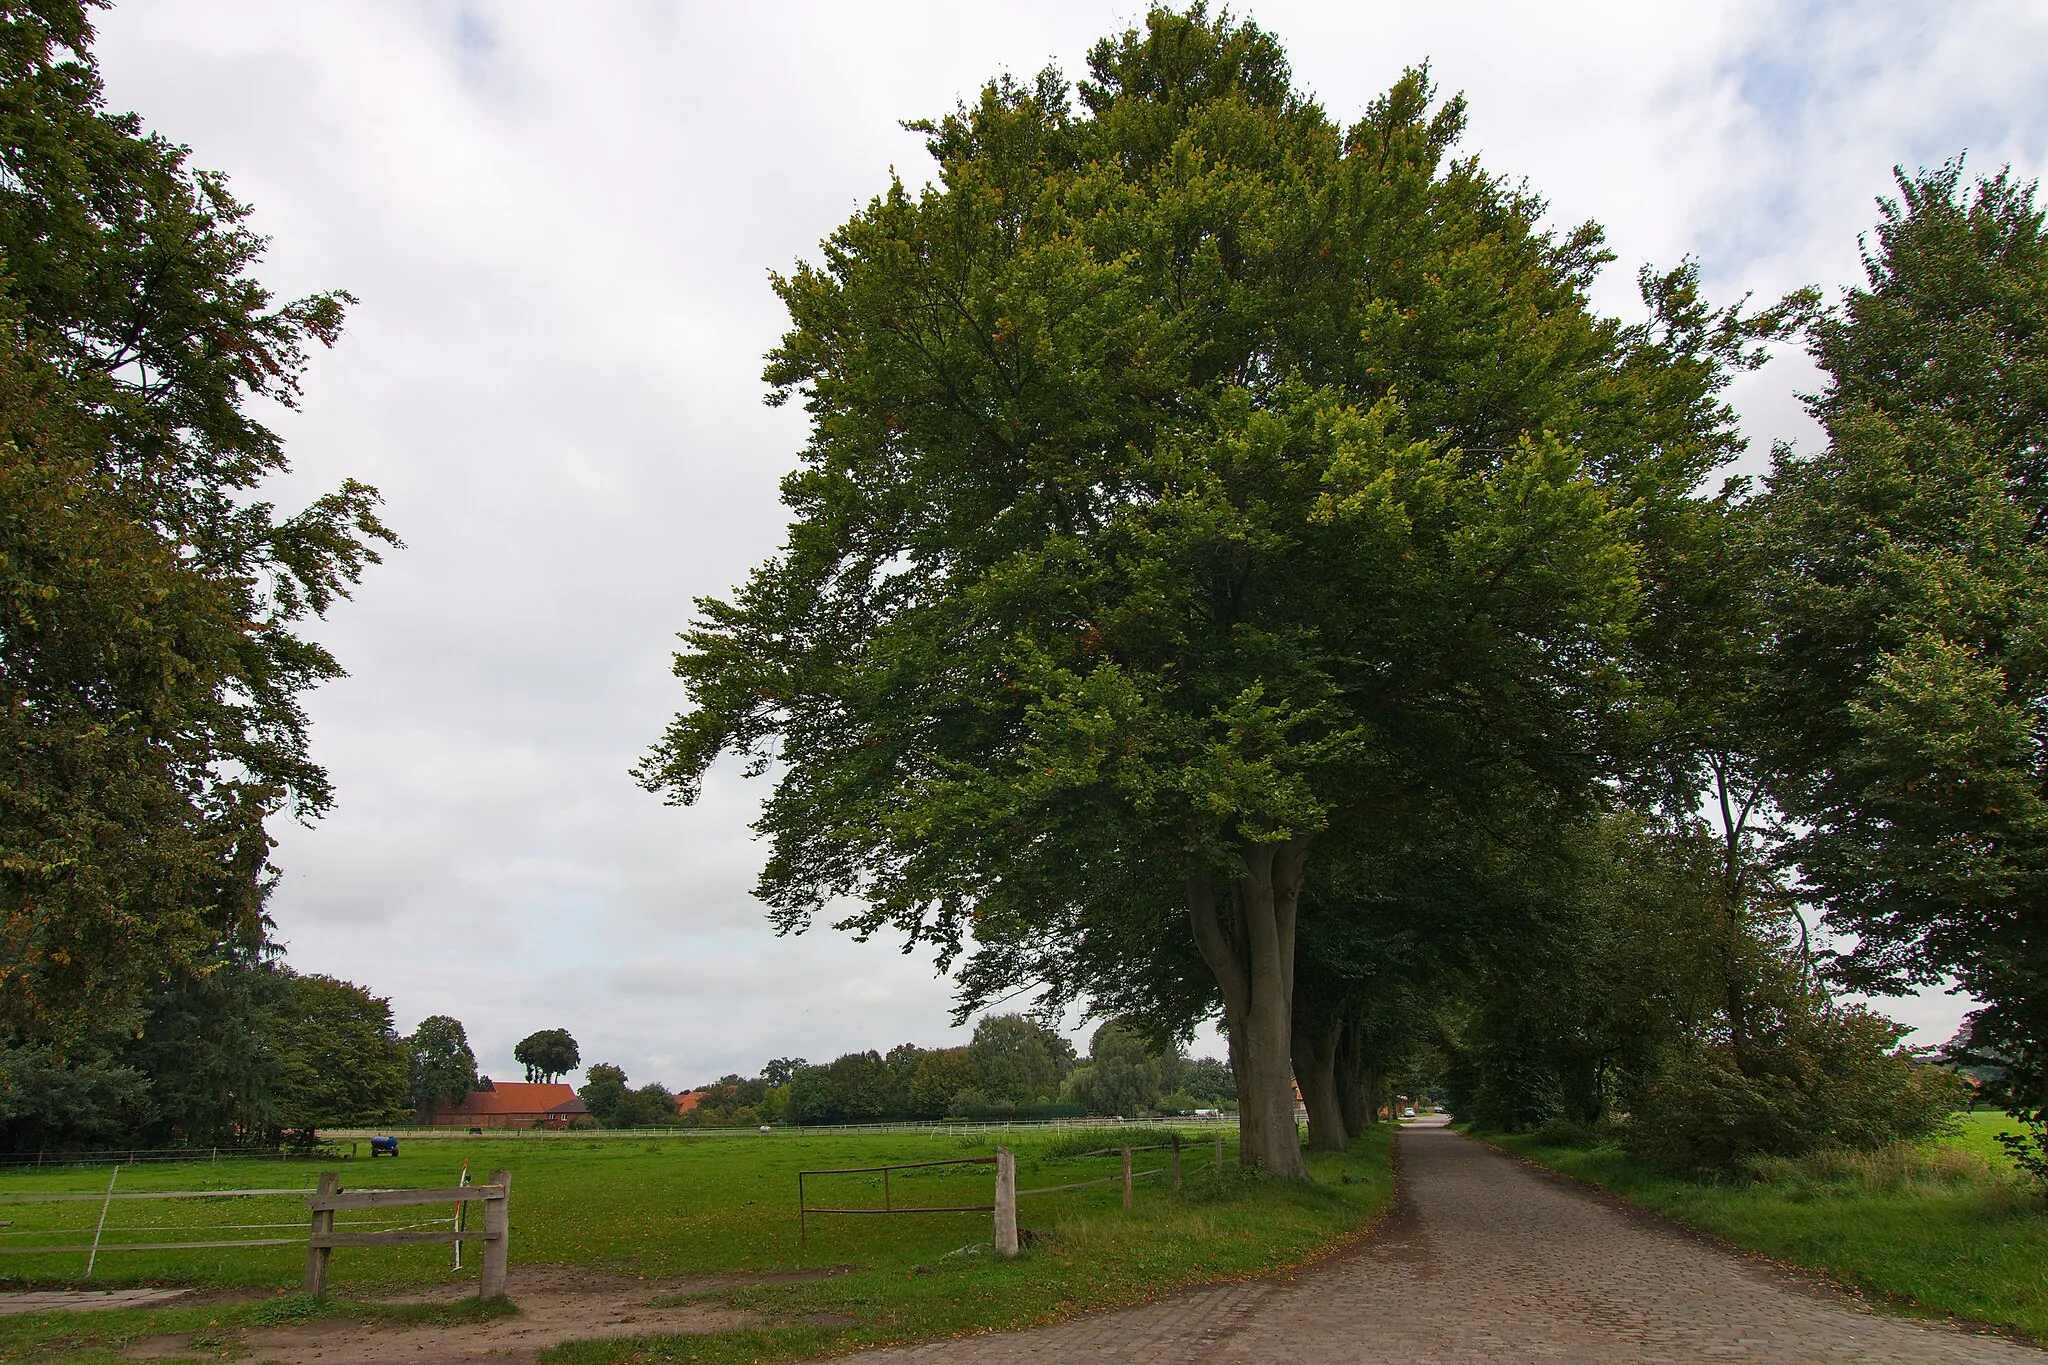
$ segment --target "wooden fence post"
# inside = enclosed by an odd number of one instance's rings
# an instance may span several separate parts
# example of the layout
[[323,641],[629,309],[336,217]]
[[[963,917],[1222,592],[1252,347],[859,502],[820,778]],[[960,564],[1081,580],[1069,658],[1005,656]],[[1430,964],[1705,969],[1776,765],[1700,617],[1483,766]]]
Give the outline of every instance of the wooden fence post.
[[1172,1187],[1178,1193],[1182,1187],[1181,1154],[1181,1140],[1179,1132],[1175,1132],[1172,1136],[1171,1149]]
[[[317,1244],[323,1236],[332,1234],[335,1224],[335,1215],[332,1209],[316,1209],[311,1214],[310,1235],[304,1285],[304,1292],[317,1298],[324,1297],[331,1248]],[[327,1171],[320,1175],[317,1187],[317,1196],[332,1196],[340,1191],[339,1172]]]
[[1000,1145],[996,1150],[996,1184],[993,1202],[993,1238],[995,1250],[1001,1257],[1015,1258],[1019,1249],[1016,1204],[1016,1170],[1014,1153]]
[[511,1177],[509,1171],[500,1169],[492,1171],[487,1182],[499,1187],[499,1195],[484,1201],[484,1217],[486,1238],[479,1296],[487,1300],[503,1296],[506,1290],[509,1231],[509,1187]]
[[1127,1213],[1133,1209],[1133,1187],[1132,1154],[1131,1148],[1127,1145],[1121,1148],[1123,1208]]
[[1214,1136],[1214,1170],[1216,1177],[1220,1180],[1223,1172],[1224,1154],[1224,1139],[1220,1128]]

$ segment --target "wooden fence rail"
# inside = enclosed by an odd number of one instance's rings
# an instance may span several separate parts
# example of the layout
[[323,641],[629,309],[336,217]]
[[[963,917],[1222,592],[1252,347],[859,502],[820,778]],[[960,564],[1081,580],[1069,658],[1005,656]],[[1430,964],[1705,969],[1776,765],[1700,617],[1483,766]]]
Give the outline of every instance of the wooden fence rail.
[[[1015,1156],[1008,1148],[998,1147],[995,1156],[892,1164],[866,1167],[817,1169],[798,1172],[800,1247],[806,1247],[809,1215],[885,1215],[990,1212],[994,1215],[993,1242],[999,1255],[1012,1258],[1018,1254],[1017,1200],[1022,1197],[1055,1193],[1121,1182],[1123,1211],[1133,1211],[1133,1181],[1170,1172],[1174,1191],[1182,1188],[1182,1145],[1177,1134],[1171,1143],[1105,1148],[1076,1156],[1120,1156],[1120,1175],[1025,1190],[1017,1189]],[[895,1203],[889,1175],[895,1171],[933,1166],[996,1165],[996,1184],[992,1204],[902,1207]],[[805,1180],[813,1175],[882,1174],[883,1207],[829,1208],[808,1205]],[[1133,1153],[1166,1150],[1170,1155],[1170,1165],[1142,1171],[1133,1170]],[[1222,1139],[1217,1135],[1215,1165],[1219,1176],[1223,1168]]]
[[[317,1297],[325,1296],[329,1256],[335,1247],[371,1247],[476,1241],[486,1244],[478,1295],[486,1300],[504,1295],[506,1290],[510,1172],[501,1169],[491,1172],[487,1183],[437,1189],[343,1192],[338,1171],[323,1172],[317,1190],[307,1202],[312,1217],[304,1290]],[[337,1232],[334,1213],[341,1211],[471,1202],[483,1202],[484,1226],[482,1232],[453,1229],[446,1232]]]

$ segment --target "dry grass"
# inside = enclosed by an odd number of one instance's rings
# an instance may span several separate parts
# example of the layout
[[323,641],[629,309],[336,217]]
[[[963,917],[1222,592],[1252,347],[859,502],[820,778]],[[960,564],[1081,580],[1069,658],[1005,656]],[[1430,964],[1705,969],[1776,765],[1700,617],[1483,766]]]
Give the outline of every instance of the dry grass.
[[1825,1150],[1797,1158],[1771,1157],[1753,1159],[1746,1168],[1752,1183],[1763,1186],[1844,1188],[1879,1193],[1973,1189],[1990,1195],[2002,1191],[2018,1192],[2012,1171],[2000,1169],[1979,1153],[1951,1145],[1901,1142],[1870,1152]]

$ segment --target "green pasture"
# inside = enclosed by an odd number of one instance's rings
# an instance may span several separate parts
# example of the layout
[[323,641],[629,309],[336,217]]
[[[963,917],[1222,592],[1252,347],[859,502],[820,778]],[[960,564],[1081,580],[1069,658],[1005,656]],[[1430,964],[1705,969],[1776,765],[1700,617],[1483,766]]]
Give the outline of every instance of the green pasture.
[[1812,1268],[1905,1311],[1995,1325],[2048,1341],[2048,1198],[2015,1173],[1993,1136],[2012,1127],[2002,1113],[1959,1115],[1956,1132],[1931,1143],[1907,1144],[1868,1155],[1823,1155],[1796,1161],[1760,1162],[1752,1175],[1714,1180],[1681,1178],[1643,1167],[1617,1148],[1553,1144],[1534,1134],[1483,1136],[1509,1151],[1787,1263]]
[[[1138,1153],[1135,1211],[1123,1214],[1119,1184],[1020,1199],[1020,1225],[1040,1235],[1014,1263],[962,1250],[990,1238],[988,1213],[812,1217],[807,1247],[799,1242],[797,1171],[993,1155],[998,1134],[805,1135],[800,1132],[630,1141],[569,1137],[514,1143],[488,1137],[408,1143],[397,1160],[339,1162],[344,1189],[453,1185],[465,1156],[475,1181],[500,1164],[512,1171],[510,1260],[517,1267],[550,1262],[653,1278],[740,1271],[843,1270],[824,1279],[747,1287],[723,1297],[793,1325],[684,1341],[699,1360],[782,1358],[838,1348],[1021,1325],[1139,1300],[1183,1284],[1260,1272],[1298,1261],[1366,1223],[1390,1198],[1389,1129],[1362,1139],[1349,1154],[1312,1157],[1315,1186],[1285,1187],[1239,1171],[1233,1134],[1218,1172],[1208,1130],[1184,1140],[1182,1191],[1171,1190],[1166,1151]],[[185,1332],[231,1344],[237,1331],[280,1313],[316,1311],[295,1295],[306,1257],[303,1247],[101,1254],[91,1287],[168,1283],[250,1291],[257,1301],[223,1307],[119,1310],[0,1318],[0,1360],[113,1361],[127,1340]],[[294,1234],[223,1227],[306,1221],[303,1196],[113,1203],[106,1242]],[[335,1250],[329,1280],[340,1312],[381,1312],[366,1301],[455,1279],[447,1246]],[[1000,1134],[1018,1157],[1019,1191],[1117,1175],[1118,1159],[1082,1154],[1109,1141],[1158,1142],[1160,1133]],[[123,1168],[120,1191],[310,1187],[325,1166],[308,1162],[228,1161]],[[990,1164],[893,1172],[888,1193],[897,1206],[989,1203],[993,1191]],[[98,1202],[12,1206],[14,1246],[52,1237],[89,1241]],[[85,1287],[83,1254],[0,1257],[7,1287]],[[104,1167],[0,1174],[0,1194],[104,1189]],[[879,1208],[883,1177],[866,1173],[807,1179],[810,1203]],[[561,1362],[630,1360],[659,1338],[560,1347],[548,1358]],[[415,1223],[449,1210],[391,1210],[390,1223]],[[480,1247],[470,1245],[461,1278],[473,1280]],[[817,1326],[817,1314],[848,1325]]]

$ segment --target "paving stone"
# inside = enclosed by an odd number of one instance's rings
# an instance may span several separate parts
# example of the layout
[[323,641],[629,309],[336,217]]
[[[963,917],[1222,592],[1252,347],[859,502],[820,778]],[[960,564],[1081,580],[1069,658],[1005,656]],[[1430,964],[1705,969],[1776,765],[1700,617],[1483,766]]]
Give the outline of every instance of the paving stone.
[[1414,1126],[1399,1135],[1400,1179],[1396,1205],[1379,1229],[1355,1248],[1291,1275],[1198,1289],[1129,1310],[1075,1319],[1053,1327],[866,1353],[860,1361],[1001,1365],[1023,1361],[1157,1362],[1161,1365],[1357,1362],[1373,1365],[1492,1365],[1496,1362],[1657,1365],[1667,1362],[1914,1363],[1918,1365],[2048,1365],[2048,1354],[2000,1337],[1881,1313],[1816,1279],[1732,1251],[1722,1245],[1553,1177],[1445,1128]]

